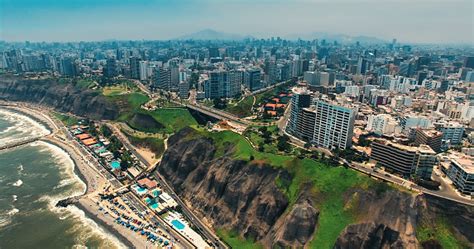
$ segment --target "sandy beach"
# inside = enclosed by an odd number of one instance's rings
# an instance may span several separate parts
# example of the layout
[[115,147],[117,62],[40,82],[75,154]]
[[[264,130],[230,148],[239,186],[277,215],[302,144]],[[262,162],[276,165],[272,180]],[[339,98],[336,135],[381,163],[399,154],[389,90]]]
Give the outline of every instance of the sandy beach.
[[125,227],[118,224],[114,222],[116,220],[109,214],[104,214],[104,212],[100,212],[98,206],[94,200],[88,197],[84,197],[79,200],[75,205],[86,213],[86,215],[100,225],[104,227],[109,231],[128,247],[133,248],[152,248],[157,246],[154,245],[142,238],[140,238],[138,234]]

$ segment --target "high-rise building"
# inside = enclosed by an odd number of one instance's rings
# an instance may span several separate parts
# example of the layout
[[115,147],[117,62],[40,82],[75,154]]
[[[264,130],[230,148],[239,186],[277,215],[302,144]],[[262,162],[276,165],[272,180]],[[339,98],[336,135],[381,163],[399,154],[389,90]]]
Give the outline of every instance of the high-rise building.
[[162,90],[169,91],[171,90],[171,74],[169,69],[162,67],[157,67],[155,70],[154,83],[154,87],[155,87]]
[[179,83],[179,97],[182,99],[187,99],[188,97],[190,86],[189,87],[189,82],[185,81],[183,81]]
[[130,77],[133,79],[140,79],[140,59],[137,57],[130,57],[129,61],[130,65]]
[[113,58],[109,58],[106,60],[106,64],[103,72],[104,76],[110,78],[115,77],[118,75],[117,64],[116,60]]
[[370,68],[370,61],[368,59],[361,57],[360,57],[358,61],[357,68],[357,74],[365,74]]
[[254,69],[247,69],[244,73],[244,81],[245,87],[251,91],[255,91],[259,89],[261,89],[262,85],[261,84],[261,73],[260,69],[252,68]]
[[431,179],[432,170],[437,161],[435,152],[427,145],[421,145],[417,147],[403,145],[386,140],[380,139],[373,142],[371,146],[371,154],[370,159],[376,161],[378,166],[383,166],[387,171],[392,171],[405,177],[417,176],[423,179]]
[[227,87],[226,92],[227,90],[226,96],[231,97],[235,97],[240,95],[241,93],[241,88],[243,81],[243,72],[239,70],[233,70],[228,72],[228,74],[227,81],[228,79]]
[[474,56],[467,56],[464,61],[464,67],[469,68],[470,68],[474,69]]
[[276,62],[272,60],[265,62],[265,74],[266,84],[268,85],[272,85],[278,82],[278,68]]
[[318,73],[314,71],[308,71],[304,72],[304,80],[309,84],[307,85],[314,86],[319,86],[319,80]]
[[417,128],[416,130],[415,141],[415,145],[419,146],[417,145],[425,144],[431,147],[434,151],[438,153],[441,152],[442,140],[443,135],[442,132],[432,129],[425,129]]
[[206,98],[214,99],[217,98],[232,98],[238,96],[241,92],[242,76],[242,72],[237,70],[230,71],[220,70],[216,70],[209,73],[209,78],[205,85],[205,90]]
[[139,61],[139,79],[143,81],[144,81],[148,79],[148,62],[146,61]]
[[220,71],[216,70],[209,73],[209,78],[206,82],[204,92],[205,90],[206,98],[210,99],[223,98],[224,96],[225,81],[227,81],[227,73],[224,71]]
[[293,93],[290,117],[287,127],[288,132],[298,138],[315,145],[330,149],[339,149],[344,150],[351,146],[355,117],[357,109],[351,106],[341,104],[325,99],[317,99],[312,102],[310,93],[304,89],[298,88],[294,88]]
[[298,131],[297,126],[298,120],[303,109],[309,107],[311,103],[311,92],[304,88],[293,88],[293,95],[291,101],[291,111],[286,130],[291,133],[297,133]]
[[319,72],[319,82],[321,86],[325,86],[325,87],[329,86],[330,82],[330,74],[327,72]]
[[74,58],[70,57],[65,57],[60,59],[59,71],[60,73],[61,74],[65,76],[69,76],[73,77],[78,75],[79,73],[79,69],[77,64],[76,63]]
[[177,60],[172,60],[167,64],[169,64],[170,76],[170,80],[171,88],[174,89],[178,89],[179,79],[179,64]]
[[315,111],[315,119],[314,134],[310,142],[315,145],[330,149],[335,149],[337,148],[343,150],[351,147],[355,118],[357,111],[355,108],[344,106],[325,100],[319,100],[315,101],[314,106],[310,106],[310,111]]

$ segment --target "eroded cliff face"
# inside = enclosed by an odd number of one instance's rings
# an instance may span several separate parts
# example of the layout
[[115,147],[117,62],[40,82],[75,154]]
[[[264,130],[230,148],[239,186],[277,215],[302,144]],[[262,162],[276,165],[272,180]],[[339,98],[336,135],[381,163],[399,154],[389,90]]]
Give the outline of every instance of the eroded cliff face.
[[[158,170],[171,184],[177,192],[200,217],[215,228],[222,228],[236,231],[242,236],[255,239],[266,248],[307,248],[318,228],[319,210],[318,198],[315,198],[311,190],[311,185],[301,187],[296,202],[291,205],[285,195],[275,184],[277,178],[291,181],[291,176],[285,169],[277,169],[263,163],[234,160],[228,155],[216,157],[216,148],[211,139],[193,134],[192,129],[185,129],[168,139],[168,149],[164,155]],[[422,248],[416,236],[417,226],[422,222],[434,222],[442,215],[453,216],[452,224],[457,234],[474,246],[474,208],[424,196],[418,196],[392,189],[383,191],[372,189],[352,189],[344,194],[345,205],[356,217],[355,222],[342,231],[334,244],[334,248]],[[430,245],[440,246],[435,241],[425,244],[425,248]]]
[[[238,231],[241,235],[263,241],[270,231],[275,231],[275,240],[281,240],[283,244],[305,244],[313,234],[310,230],[314,230],[317,210],[304,200],[296,205],[289,213],[285,213],[289,203],[287,198],[275,184],[275,177],[290,178],[289,174],[283,170],[277,170],[267,165],[239,160],[233,160],[226,156],[214,159],[215,148],[211,140],[203,138],[178,140],[178,138],[187,137],[189,130],[185,129],[168,140],[168,148],[159,167],[159,171],[173,186],[179,195],[203,218],[214,227]],[[288,219],[288,222],[279,221],[281,219]],[[302,232],[297,232],[299,228],[304,228]],[[278,226],[274,226],[278,222]]]
[[18,101],[27,102],[49,106],[61,112],[69,112],[94,119],[115,119],[118,115],[118,107],[115,106],[98,93],[92,90],[86,89],[78,89],[70,84],[61,84],[52,79],[42,80],[30,80],[18,79],[14,77],[0,77],[0,99],[12,101]]
[[418,243],[416,236],[416,228],[418,212],[417,207],[418,206],[416,197],[410,194],[393,190],[377,193],[377,191],[371,190],[354,189],[346,193],[346,203],[352,200],[358,200],[351,202],[353,212],[357,214],[358,218],[357,222],[346,227],[342,232],[336,242],[335,248],[418,248]]

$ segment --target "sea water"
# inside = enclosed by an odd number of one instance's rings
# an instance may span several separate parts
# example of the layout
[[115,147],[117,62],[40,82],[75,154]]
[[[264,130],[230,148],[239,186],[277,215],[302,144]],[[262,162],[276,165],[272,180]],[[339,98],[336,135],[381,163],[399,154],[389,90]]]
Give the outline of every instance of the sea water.
[[[59,148],[50,144],[40,141],[12,149],[0,151],[0,248],[119,248],[124,246],[117,238],[110,234],[92,220],[86,217],[82,211],[74,206],[63,208],[54,207],[58,200],[85,192],[85,185],[74,172],[74,163],[66,152]],[[30,136],[43,135],[50,132],[40,124],[25,116],[0,108],[0,145]]]

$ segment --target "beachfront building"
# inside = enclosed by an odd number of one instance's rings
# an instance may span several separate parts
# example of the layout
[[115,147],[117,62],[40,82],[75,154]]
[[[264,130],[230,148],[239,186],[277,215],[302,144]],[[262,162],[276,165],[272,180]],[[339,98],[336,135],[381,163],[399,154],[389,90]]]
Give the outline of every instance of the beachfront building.
[[383,139],[377,139],[372,143],[371,150],[371,160],[376,162],[378,166],[382,166],[387,170],[392,171],[407,178],[413,176],[419,177],[423,179],[430,179],[431,177],[432,171],[437,161],[435,152],[428,146],[423,144],[417,147],[404,145],[396,143]]

